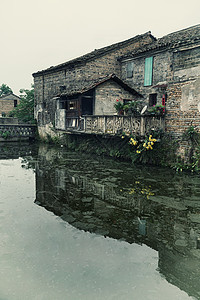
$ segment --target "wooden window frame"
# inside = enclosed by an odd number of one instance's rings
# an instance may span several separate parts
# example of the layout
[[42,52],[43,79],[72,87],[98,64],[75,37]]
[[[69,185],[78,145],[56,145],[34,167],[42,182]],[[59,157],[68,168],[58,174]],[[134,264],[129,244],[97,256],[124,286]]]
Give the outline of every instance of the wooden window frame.
[[127,78],[133,78],[133,74],[134,64],[131,60],[130,62],[127,62],[126,67],[126,74]]

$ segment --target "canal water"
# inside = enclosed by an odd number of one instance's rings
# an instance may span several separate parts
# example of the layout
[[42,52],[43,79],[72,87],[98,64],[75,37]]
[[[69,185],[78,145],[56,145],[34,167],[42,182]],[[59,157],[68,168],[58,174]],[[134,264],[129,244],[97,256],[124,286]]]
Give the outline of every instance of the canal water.
[[178,174],[171,170],[152,167],[136,166],[106,158],[89,156],[83,153],[69,152],[65,148],[42,145],[22,145],[0,146],[0,300],[130,300],[134,299],[145,300],[169,300],[200,299],[200,176],[189,174]]

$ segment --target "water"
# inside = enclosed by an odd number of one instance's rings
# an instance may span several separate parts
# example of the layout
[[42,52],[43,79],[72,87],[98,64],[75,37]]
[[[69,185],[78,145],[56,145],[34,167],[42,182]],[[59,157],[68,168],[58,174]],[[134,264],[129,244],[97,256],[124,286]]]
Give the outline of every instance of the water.
[[148,167],[134,167],[129,164],[67,151],[63,148],[43,147],[13,147],[1,148],[0,157],[0,189],[1,193],[0,204],[0,300],[85,300],[114,299],[121,300],[138,299],[143,300],[200,299],[200,179],[199,175],[177,174],[170,170]]

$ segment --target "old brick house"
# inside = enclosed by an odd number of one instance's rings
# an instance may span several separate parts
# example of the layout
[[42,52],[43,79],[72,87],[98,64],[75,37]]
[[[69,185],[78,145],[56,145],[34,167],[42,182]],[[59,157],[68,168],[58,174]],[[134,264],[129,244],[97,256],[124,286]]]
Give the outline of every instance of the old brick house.
[[81,85],[77,84],[74,88],[70,87],[58,95],[57,106],[55,117],[55,128],[64,130],[67,129],[79,128],[82,125],[78,123],[82,115],[99,115],[103,116],[108,115],[115,115],[116,111],[113,104],[116,102],[116,99],[126,99],[126,101],[136,100],[140,100],[142,96],[132,88],[116,76],[116,75],[112,74],[111,75],[101,78],[83,82]]
[[3,95],[5,96],[0,97],[0,116],[5,116],[11,111],[19,104],[20,98],[17,96],[11,93],[12,94]]
[[[58,95],[68,96],[68,100],[70,101],[70,94],[74,97],[74,90],[79,92],[92,85],[96,82],[100,82],[107,76],[114,73],[119,79],[121,76],[121,68],[120,63],[116,58],[136,49],[138,49],[146,44],[153,43],[156,39],[148,32],[134,37],[125,41],[102,48],[67,62],[33,74],[35,91],[35,117],[37,118],[39,134],[44,137],[47,133],[51,134],[51,128],[57,123],[54,116],[58,116],[57,109],[61,109],[61,106],[64,105],[69,107],[68,111],[73,109],[72,104],[73,103],[63,104],[63,101],[58,100]],[[111,83],[121,89],[122,87],[122,81],[120,86],[116,81],[110,80],[107,85]],[[110,88],[108,92],[105,88],[104,90],[108,97],[111,90]],[[113,113],[113,106],[110,111],[107,109],[106,113]],[[93,111],[93,113],[99,113],[99,111]]]
[[190,125],[196,126],[200,129],[200,24],[165,36],[150,44],[140,48],[120,58],[122,69],[122,73],[121,78],[143,95],[145,103],[150,106],[166,102],[166,130],[177,137],[181,136]]
[[[96,115],[105,115],[114,114],[113,102],[120,94],[122,98],[137,99],[141,99],[141,94],[143,105],[151,106],[166,103],[165,130],[176,137],[180,137],[190,125],[200,128],[200,24],[192,27],[169,34],[159,39],[155,39],[150,32],[135,37],[126,41],[96,50],[78,58],[33,74],[35,87],[35,115],[38,122],[39,135],[44,136],[52,132],[51,128],[64,129],[69,126],[73,127],[76,123],[75,118],[85,114]],[[73,116],[74,120],[67,119]]]

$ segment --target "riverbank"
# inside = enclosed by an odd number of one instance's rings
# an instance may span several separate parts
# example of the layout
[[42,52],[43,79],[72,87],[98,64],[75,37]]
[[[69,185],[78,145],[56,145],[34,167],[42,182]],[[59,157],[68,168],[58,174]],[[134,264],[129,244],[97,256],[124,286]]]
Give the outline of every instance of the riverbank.
[[67,133],[62,132],[53,136],[47,135],[47,138],[43,142],[55,144],[59,144],[70,150],[103,156],[111,157],[118,160],[127,161],[136,164],[143,164],[173,168],[178,171],[189,170],[193,172],[199,172],[200,168],[200,151],[195,153],[194,146],[189,139],[175,139],[170,135],[161,131],[153,131],[143,138],[134,137],[128,134],[116,135],[85,134]]
[[[71,132],[72,133],[61,133],[53,137],[47,134],[47,138],[43,141],[50,143],[62,145],[73,151],[82,152],[93,154],[100,156],[104,155],[118,160],[129,161],[135,164],[145,164],[172,168],[178,171],[188,170],[194,172],[200,172],[200,152],[199,135],[193,132],[190,128],[183,138],[176,139],[170,135],[161,131],[152,131],[146,136],[142,138],[135,137],[131,135],[122,134],[122,135],[79,134]],[[194,143],[194,136],[196,137]]]

